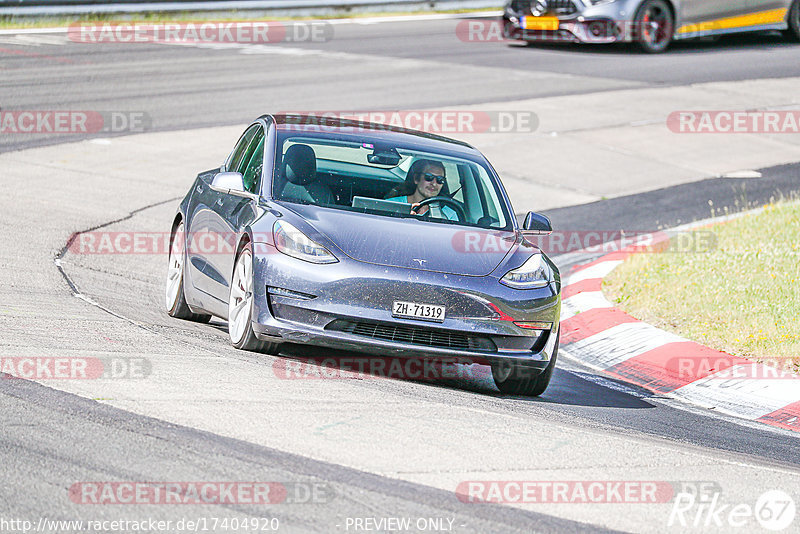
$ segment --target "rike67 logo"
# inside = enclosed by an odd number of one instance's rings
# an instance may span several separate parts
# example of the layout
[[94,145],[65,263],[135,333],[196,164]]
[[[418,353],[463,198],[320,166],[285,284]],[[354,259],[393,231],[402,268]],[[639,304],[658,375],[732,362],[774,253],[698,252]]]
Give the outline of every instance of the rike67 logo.
[[757,498],[754,503],[742,502],[725,502],[718,486],[707,491],[700,488],[686,488],[675,496],[671,512],[668,519],[668,526],[691,530],[746,528],[750,530],[757,526],[770,531],[783,531],[793,524],[796,514],[796,506],[792,497],[784,491],[778,490],[766,491]]

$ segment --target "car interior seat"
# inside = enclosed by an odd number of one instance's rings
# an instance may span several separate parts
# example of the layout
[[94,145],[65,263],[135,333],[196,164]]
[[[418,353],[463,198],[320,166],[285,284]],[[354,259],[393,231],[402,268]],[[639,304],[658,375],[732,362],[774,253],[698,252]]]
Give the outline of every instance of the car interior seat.
[[334,195],[328,186],[317,179],[316,155],[310,146],[302,144],[296,144],[289,147],[283,157],[280,176],[284,182],[281,193],[280,198],[288,200],[292,200],[320,205],[334,204]]

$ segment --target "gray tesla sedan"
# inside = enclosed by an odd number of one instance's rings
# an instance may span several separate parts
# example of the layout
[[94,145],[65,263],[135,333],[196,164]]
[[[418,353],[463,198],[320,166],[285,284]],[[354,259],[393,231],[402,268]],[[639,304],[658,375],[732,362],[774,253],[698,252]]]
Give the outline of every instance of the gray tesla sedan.
[[646,52],[656,53],[664,51],[673,40],[707,37],[747,31],[780,30],[793,40],[800,40],[800,0],[510,0],[505,7],[503,18],[505,37],[531,42],[542,41],[561,41],[591,43],[637,42]]
[[221,167],[198,174],[173,220],[165,297],[166,310],[172,317],[205,322],[213,315],[228,320],[231,343],[238,348],[276,354],[285,344],[300,344],[402,358],[458,358],[491,365],[497,388],[509,394],[541,395],[548,386],[558,354],[561,280],[556,266],[527,236],[553,231],[547,217],[530,212],[521,228],[499,178],[482,154],[465,143],[426,133],[363,122],[296,115],[262,116],[247,128]]

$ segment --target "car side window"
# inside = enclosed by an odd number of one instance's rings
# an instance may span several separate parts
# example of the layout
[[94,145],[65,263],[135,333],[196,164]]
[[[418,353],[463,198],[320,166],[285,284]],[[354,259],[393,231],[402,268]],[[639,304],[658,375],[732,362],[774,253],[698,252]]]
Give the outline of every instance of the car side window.
[[265,137],[263,131],[259,128],[258,132],[253,138],[248,148],[246,156],[242,160],[243,164],[246,160],[247,163],[240,166],[238,170],[243,176],[243,182],[245,189],[252,193],[256,193],[258,189],[258,183],[262,173]]
[[226,170],[232,172],[238,172],[238,168],[241,166],[248,148],[253,138],[261,129],[260,124],[255,124],[246,130],[237,143],[237,144],[226,162]]

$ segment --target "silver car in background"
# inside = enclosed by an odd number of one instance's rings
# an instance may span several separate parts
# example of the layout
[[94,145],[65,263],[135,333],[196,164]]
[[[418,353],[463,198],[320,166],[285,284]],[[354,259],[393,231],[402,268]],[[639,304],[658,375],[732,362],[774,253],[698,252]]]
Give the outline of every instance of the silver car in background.
[[637,42],[647,53],[663,52],[673,40],[709,37],[732,33],[771,30],[781,30],[792,40],[800,40],[800,0],[510,0],[505,7],[503,17],[505,37],[525,41],[598,43]]

